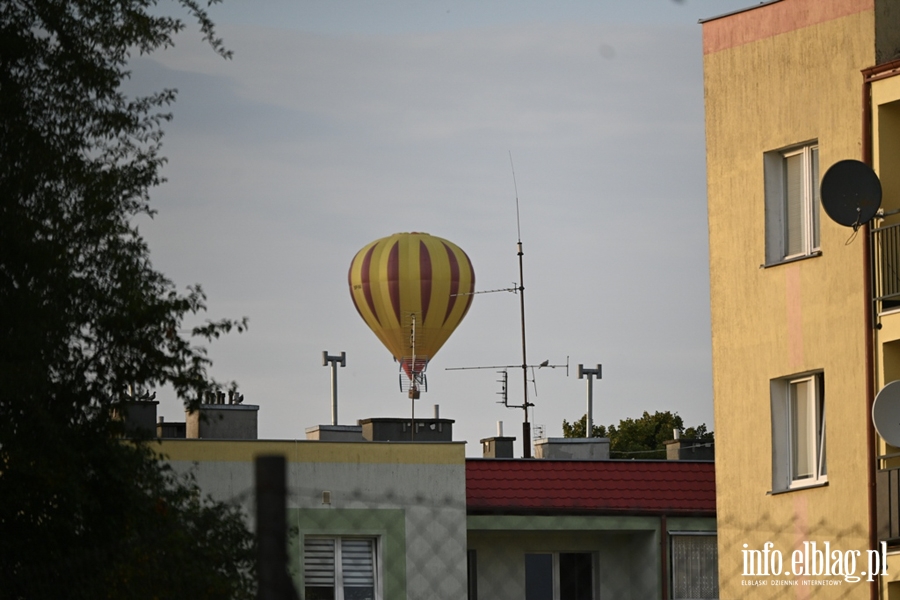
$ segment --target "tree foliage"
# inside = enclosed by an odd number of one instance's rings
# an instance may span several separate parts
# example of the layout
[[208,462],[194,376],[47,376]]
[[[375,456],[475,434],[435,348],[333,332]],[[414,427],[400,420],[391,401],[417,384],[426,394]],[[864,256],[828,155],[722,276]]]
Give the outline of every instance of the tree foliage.
[[[682,417],[675,413],[657,411],[652,415],[645,411],[639,419],[627,418],[619,421],[619,425],[592,425],[592,437],[606,437],[610,439],[610,458],[666,458],[665,442],[672,439],[674,429],[680,429],[682,438],[714,441],[714,432],[708,431],[705,423],[698,426],[685,428]],[[566,438],[585,438],[586,414],[572,424],[563,420],[563,433]]]
[[[121,442],[121,424],[112,416],[128,386],[149,387],[169,384],[190,404],[209,388],[205,342],[246,325],[246,320],[208,322],[183,336],[183,319],[205,310],[205,296],[198,286],[180,294],[166,277],[151,266],[148,247],[134,223],[137,215],[151,215],[149,190],[160,183],[162,125],[170,118],[167,108],[176,95],[169,89],[144,97],[128,97],[121,89],[132,53],[146,54],[171,45],[184,22],[171,16],[161,16],[155,0],[9,0],[0,4],[0,538],[0,597],[234,597],[248,594],[251,539],[238,512],[200,498],[197,488],[168,472],[146,444]],[[206,12],[193,0],[178,0],[217,53],[227,55]]]

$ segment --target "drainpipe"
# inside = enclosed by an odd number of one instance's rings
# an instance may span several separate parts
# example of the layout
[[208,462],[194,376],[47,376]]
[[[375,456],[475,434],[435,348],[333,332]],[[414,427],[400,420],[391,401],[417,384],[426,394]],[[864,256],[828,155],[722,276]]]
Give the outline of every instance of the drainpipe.
[[660,552],[661,558],[662,600],[668,600],[669,595],[668,592],[668,572],[667,568],[668,560],[668,546],[667,525],[666,516],[661,514],[660,521]]
[[[866,431],[867,441],[866,445],[868,465],[867,473],[869,537],[869,549],[877,549],[877,527],[876,462],[875,433],[871,418],[874,395],[874,382],[875,376],[874,361],[875,327],[872,292],[872,276],[870,238],[870,225],[866,222],[863,226],[863,242],[865,322],[865,362],[866,384],[865,396],[866,406]],[[872,167],[872,118],[870,73],[863,71],[864,80],[862,90],[862,162]],[[875,577],[870,584],[870,600],[879,600],[880,577]]]

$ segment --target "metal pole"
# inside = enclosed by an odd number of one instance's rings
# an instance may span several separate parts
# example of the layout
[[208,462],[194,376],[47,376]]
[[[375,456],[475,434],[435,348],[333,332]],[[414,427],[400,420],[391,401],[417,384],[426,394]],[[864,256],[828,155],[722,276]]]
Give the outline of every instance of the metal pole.
[[585,437],[588,438],[592,437],[592,426],[593,422],[592,413],[593,381],[593,378],[589,377],[587,381],[587,399],[586,422],[586,428]]
[[523,458],[531,458],[531,440],[530,425],[528,413],[529,402],[528,401],[528,388],[527,365],[526,342],[525,312],[523,266],[523,249],[522,242],[518,241],[517,245],[518,249],[520,284],[518,289],[520,296],[521,329],[522,347],[523,391],[523,408],[525,412],[523,426]]
[[592,414],[593,396],[593,378],[602,379],[602,365],[598,364],[596,369],[590,369],[584,368],[583,364],[579,364],[577,373],[580,380],[587,376],[587,406],[585,424],[585,437],[588,438],[592,437],[593,418]]
[[287,570],[286,478],[286,461],[283,455],[262,455],[255,458],[255,473],[258,562],[258,600],[286,600],[299,598]]
[[412,358],[410,370],[410,384],[409,395],[411,402],[411,423],[410,440],[415,442],[415,399],[419,394],[417,384],[416,357],[416,313],[411,313],[411,331],[410,342],[412,354]]
[[[878,498],[876,484],[878,463],[874,427],[871,417],[875,393],[875,379],[877,375],[877,364],[874,359],[876,315],[872,292],[873,290],[870,226],[868,222],[862,226],[863,255],[862,257],[864,280],[863,290],[865,306],[864,310],[865,356],[866,375],[865,398],[866,445],[868,501],[869,547],[873,549],[877,548],[878,537]],[[865,71],[862,89],[862,162],[870,166],[873,164],[871,74]],[[881,577],[872,577],[870,587],[870,600],[877,600],[879,596],[879,588]]]
[[330,356],[327,351],[323,351],[323,366],[331,365],[331,389],[332,411],[332,425],[338,425],[338,412],[337,391],[338,387],[337,380],[337,367],[339,362],[341,367],[346,367],[346,353],[342,352],[339,356]]
[[337,379],[337,367],[336,363],[332,363],[331,368],[331,387],[332,409],[332,425],[338,425],[338,419],[337,386],[338,388]]
[[522,406],[525,416],[522,428],[523,434],[523,457],[528,459],[532,457],[531,438],[531,430],[528,413],[529,404],[528,399],[528,386],[526,344],[525,309],[524,296],[523,254],[523,247],[521,239],[521,233],[519,209],[519,202],[514,167],[510,150],[509,155],[515,190],[517,228],[517,245],[520,277],[518,290],[520,297],[521,330],[522,344],[523,394],[524,401]]

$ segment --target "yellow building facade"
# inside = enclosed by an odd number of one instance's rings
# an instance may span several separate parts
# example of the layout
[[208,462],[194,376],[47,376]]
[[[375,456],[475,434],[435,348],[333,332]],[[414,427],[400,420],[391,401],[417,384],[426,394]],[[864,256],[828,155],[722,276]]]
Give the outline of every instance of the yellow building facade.
[[[862,71],[892,59],[900,48],[900,3],[894,0],[779,0],[703,22],[714,401],[715,409],[720,598],[889,598],[888,580],[900,579],[900,556],[894,557],[879,532],[875,467],[887,466],[869,420],[872,396],[885,381],[900,378],[900,343],[900,325],[881,313],[889,303],[872,303],[868,226],[855,231],[830,220],[821,206],[819,184],[828,167],[846,158],[900,166],[900,125],[895,138],[877,132],[900,122],[900,110],[887,109],[873,127],[864,124],[880,111],[863,94],[883,85],[885,106],[900,98],[900,82],[887,91],[888,79],[867,83]],[[897,203],[900,183],[885,180],[885,207]]]

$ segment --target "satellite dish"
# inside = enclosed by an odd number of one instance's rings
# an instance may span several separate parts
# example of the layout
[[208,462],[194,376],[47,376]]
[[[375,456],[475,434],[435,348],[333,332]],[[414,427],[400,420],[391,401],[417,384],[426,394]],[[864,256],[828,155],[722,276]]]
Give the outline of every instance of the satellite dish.
[[821,202],[825,211],[831,219],[842,225],[855,228],[871,220],[876,214],[881,204],[882,192],[880,181],[870,166],[859,161],[847,159],[833,164],[824,175],[821,185]]
[[893,381],[884,386],[875,398],[872,410],[872,420],[878,434],[889,444],[896,447],[900,447],[900,381]]

